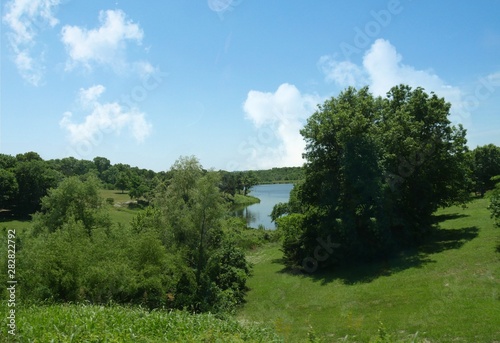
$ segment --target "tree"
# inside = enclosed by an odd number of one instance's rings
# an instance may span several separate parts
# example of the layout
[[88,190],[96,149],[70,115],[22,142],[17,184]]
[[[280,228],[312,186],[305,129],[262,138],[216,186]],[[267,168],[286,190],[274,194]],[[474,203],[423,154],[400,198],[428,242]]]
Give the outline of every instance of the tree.
[[50,168],[46,162],[35,158],[29,158],[27,159],[21,158],[22,162],[18,162],[14,171],[19,188],[18,193],[16,210],[22,215],[26,215],[31,214],[40,209],[40,199],[47,194],[48,189],[56,187],[58,183],[63,177],[60,173]]
[[[184,257],[188,268],[194,272],[191,276],[187,271],[179,281],[177,291],[184,302],[189,302],[193,309],[197,311],[207,311],[219,307],[222,296],[228,292],[233,292],[235,302],[239,302],[243,299],[238,296],[243,290],[242,282],[234,282],[228,291],[222,274],[229,278],[227,274],[230,269],[238,275],[248,276],[249,267],[240,251],[229,241],[224,239],[224,234],[221,221],[225,213],[222,195],[219,189],[220,181],[219,173],[212,171],[204,171],[196,157],[182,157],[175,162],[170,171],[171,176],[165,188],[161,188],[155,199],[154,205],[161,209],[165,219],[164,229],[170,232],[161,234],[162,237],[172,237],[167,249],[176,249]],[[218,270],[213,266],[218,263]],[[228,259],[228,254],[234,258]]]
[[111,166],[110,160],[106,158],[102,157],[95,157],[93,160],[94,164],[98,171],[100,178],[104,172],[108,170]]
[[15,204],[15,200],[17,196],[18,192],[18,186],[15,175],[14,173],[8,170],[0,168],[0,209],[5,208],[12,208]]
[[225,171],[220,170],[219,173],[221,177],[221,181],[219,187],[221,192],[229,194],[233,196],[235,195],[237,187],[237,179],[236,174]]
[[500,175],[500,147],[498,147],[493,144],[488,144],[477,148],[472,151],[473,165],[473,175],[475,183],[475,190],[480,193],[482,198],[486,191],[494,188],[495,183],[491,178],[497,175]]
[[2,154],[0,154],[0,169],[11,170],[13,170],[15,167],[17,163],[17,159],[14,157],[10,155]]
[[494,220],[496,226],[500,228],[500,175],[491,178],[491,181],[496,183],[496,185],[491,195],[490,204],[488,208],[489,208],[491,212],[491,216]]
[[122,194],[123,194],[125,189],[129,188],[130,183],[130,179],[126,172],[119,172],[118,176],[116,180],[115,187],[116,187],[121,190]]
[[[468,165],[463,159],[467,151],[464,128],[451,126],[448,118],[450,105],[434,94],[428,95],[421,88],[413,89],[402,85],[391,89],[386,98],[375,98],[366,87],[359,90],[349,88],[340,93],[338,97],[327,100],[308,120],[301,133],[306,142],[305,182],[297,189],[297,197],[292,210],[287,206],[276,209],[275,217],[287,213],[299,213],[303,224],[301,233],[293,226],[292,244],[294,251],[284,252],[288,256],[294,256],[296,264],[301,264],[302,260],[314,252],[320,239],[335,243],[336,249],[328,249],[329,254],[319,261],[322,266],[341,263],[351,260],[372,258],[391,252],[396,245],[414,243],[427,234],[433,213],[438,207],[467,202],[470,183]],[[281,223],[290,222],[282,218]]]
[[243,172],[238,172],[236,178],[236,186],[237,190],[243,192],[243,195],[247,195],[252,187],[257,184],[257,178],[254,172],[252,171],[245,171]]
[[34,152],[26,152],[28,153],[18,154],[16,156],[16,160],[19,162],[41,161],[43,161],[43,160],[38,153]]
[[91,177],[84,182],[77,177],[69,177],[62,181],[57,188],[49,189],[47,196],[43,197],[41,201],[41,212],[34,215],[34,223],[35,231],[39,233],[44,231],[53,232],[61,229],[65,223],[72,221],[79,222],[90,236],[93,229],[100,227],[110,227],[111,223],[109,215],[99,194],[99,182],[97,178]]
[[390,203],[389,217],[391,228],[402,228],[408,243],[425,235],[430,224],[432,215],[438,208],[468,202],[472,181],[470,177],[471,173],[467,159],[466,132],[460,124],[458,127],[452,126],[448,118],[451,105],[435,94],[427,95],[421,87],[414,90],[407,86],[399,86],[391,89],[386,99],[383,100],[382,119],[378,124],[381,143],[384,148],[382,160],[385,175],[389,186],[387,199]]

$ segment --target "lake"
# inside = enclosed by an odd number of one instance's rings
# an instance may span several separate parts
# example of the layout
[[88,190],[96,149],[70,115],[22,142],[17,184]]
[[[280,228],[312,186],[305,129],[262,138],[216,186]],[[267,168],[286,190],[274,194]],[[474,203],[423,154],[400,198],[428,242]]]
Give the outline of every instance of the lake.
[[275,229],[275,224],[271,220],[270,215],[273,209],[274,205],[280,202],[288,202],[290,193],[293,187],[293,184],[266,184],[264,185],[257,185],[252,187],[249,194],[260,199],[260,203],[247,206],[235,210],[235,215],[246,218],[247,226],[257,228],[260,224],[267,229]]

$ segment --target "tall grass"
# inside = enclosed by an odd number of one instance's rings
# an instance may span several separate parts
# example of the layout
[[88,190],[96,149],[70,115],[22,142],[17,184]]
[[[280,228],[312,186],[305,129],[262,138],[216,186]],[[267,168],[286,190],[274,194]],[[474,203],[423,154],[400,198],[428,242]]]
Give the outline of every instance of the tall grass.
[[168,312],[162,311],[149,311],[136,307],[70,305],[50,305],[46,306],[33,306],[21,308],[17,312],[17,334],[15,338],[6,333],[6,320],[2,319],[2,328],[0,336],[0,342],[38,342],[42,343],[51,342],[151,342],[282,342],[281,338],[265,327],[257,325],[245,326],[230,318],[220,319],[210,314],[202,314],[194,315],[181,311]]

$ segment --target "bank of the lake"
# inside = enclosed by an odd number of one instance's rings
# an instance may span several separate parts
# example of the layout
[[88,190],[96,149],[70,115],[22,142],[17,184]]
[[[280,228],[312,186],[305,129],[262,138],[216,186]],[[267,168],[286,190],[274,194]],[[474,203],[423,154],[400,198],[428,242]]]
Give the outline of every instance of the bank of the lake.
[[247,206],[261,202],[260,201],[260,199],[256,197],[248,195],[236,194],[233,197],[232,201],[235,206]]
[[271,220],[270,215],[275,205],[280,202],[288,202],[290,193],[293,187],[293,184],[289,183],[287,184],[261,184],[253,186],[249,194],[251,196],[260,199],[260,202],[249,205],[245,204],[240,206],[235,206],[233,215],[246,219],[247,226],[255,228],[262,227],[266,229],[275,229],[275,225]]

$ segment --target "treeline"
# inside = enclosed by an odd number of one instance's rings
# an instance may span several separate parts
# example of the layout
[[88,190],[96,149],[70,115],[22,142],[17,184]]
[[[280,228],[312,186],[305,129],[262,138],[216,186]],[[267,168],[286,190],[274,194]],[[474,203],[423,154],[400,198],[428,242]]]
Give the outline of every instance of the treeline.
[[500,174],[500,148],[490,144],[471,151],[466,147],[466,131],[460,126],[452,126],[448,118],[451,105],[433,93],[427,95],[421,87],[415,89],[402,85],[391,89],[385,98],[373,96],[366,87],[359,90],[348,88],[337,97],[327,100],[308,120],[301,133],[306,142],[304,181],[296,184],[288,203],[275,206],[272,216],[283,235],[283,250],[288,266],[296,266],[308,271],[383,257],[423,241],[431,234],[433,221],[432,215],[440,207],[467,203],[474,192],[483,196],[498,180],[491,177]]
[[266,170],[257,170],[253,171],[258,184],[283,183],[290,183],[298,181],[304,179],[304,173],[302,167],[279,167]]
[[[87,302],[96,304],[120,303],[141,305],[150,308],[185,309],[194,312],[232,312],[243,300],[251,266],[246,260],[244,250],[272,237],[262,230],[247,229],[243,220],[229,216],[224,194],[220,191],[221,173],[203,169],[195,157],[181,157],[166,173],[166,182],[158,183],[152,192],[149,206],[138,212],[129,226],[113,223],[110,218],[110,208],[99,195],[102,182],[91,169],[82,175],[66,176],[41,197],[39,210],[34,214],[30,227],[16,234],[16,277],[25,302]],[[51,168],[34,154],[29,153],[30,160],[21,162],[22,156],[17,156],[15,169],[25,170],[23,162],[40,169],[42,178],[55,183],[62,177],[62,172]],[[7,268],[5,263],[0,269],[2,276],[7,279]],[[111,166],[100,171],[105,173]]]
[[[92,160],[81,160],[71,157],[59,159],[43,160],[37,152],[27,152],[15,156],[0,154],[0,209],[8,209],[14,214],[20,216],[26,216],[40,210],[40,199],[47,194],[48,189],[56,187],[64,178],[75,176],[86,178],[94,176],[101,182],[100,187],[107,189],[117,189],[123,192],[127,191],[131,199],[141,200],[148,203],[152,200],[155,190],[158,186],[169,182],[173,175],[171,171],[163,171],[157,172],[120,163],[111,164],[110,160],[104,157],[96,157]],[[221,192],[227,194],[226,200],[231,201],[236,193],[246,195],[255,184],[300,179],[300,168],[275,168],[268,171],[242,171],[228,172],[222,170],[218,171],[220,178],[218,186]]]

